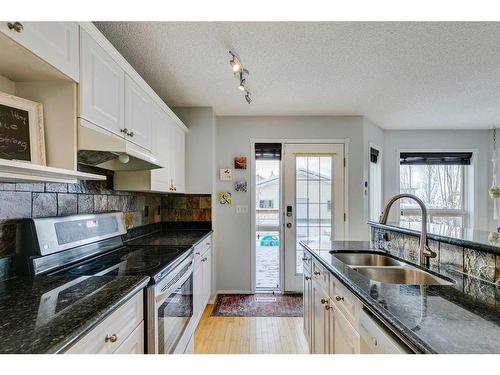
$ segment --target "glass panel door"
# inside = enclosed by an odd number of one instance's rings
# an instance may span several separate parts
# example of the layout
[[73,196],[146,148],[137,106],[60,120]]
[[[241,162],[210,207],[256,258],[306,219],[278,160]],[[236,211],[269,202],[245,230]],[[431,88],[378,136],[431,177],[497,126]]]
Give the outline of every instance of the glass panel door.
[[344,146],[339,144],[286,144],[284,155],[285,164],[284,179],[284,202],[285,246],[284,250],[285,264],[285,291],[300,291],[302,287],[302,265],[303,249],[299,241],[321,241],[340,240],[344,239]]

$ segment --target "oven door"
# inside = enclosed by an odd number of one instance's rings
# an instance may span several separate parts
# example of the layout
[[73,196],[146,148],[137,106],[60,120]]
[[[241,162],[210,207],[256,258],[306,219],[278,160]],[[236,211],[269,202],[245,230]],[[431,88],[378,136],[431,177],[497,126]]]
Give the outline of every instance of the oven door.
[[169,281],[164,286],[158,285],[159,289],[155,293],[155,310],[154,314],[155,318],[155,353],[162,354],[169,354],[173,353],[186,328],[188,325],[193,314],[193,266],[192,257],[190,257],[172,272],[173,277],[168,277]]

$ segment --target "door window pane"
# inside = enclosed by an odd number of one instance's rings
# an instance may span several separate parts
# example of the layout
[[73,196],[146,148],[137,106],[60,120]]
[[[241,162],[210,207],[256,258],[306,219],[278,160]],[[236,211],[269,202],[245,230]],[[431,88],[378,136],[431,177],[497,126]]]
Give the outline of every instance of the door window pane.
[[279,226],[280,199],[280,160],[256,160],[256,222],[257,226]]
[[256,289],[279,289],[279,280],[280,234],[278,231],[256,231]]

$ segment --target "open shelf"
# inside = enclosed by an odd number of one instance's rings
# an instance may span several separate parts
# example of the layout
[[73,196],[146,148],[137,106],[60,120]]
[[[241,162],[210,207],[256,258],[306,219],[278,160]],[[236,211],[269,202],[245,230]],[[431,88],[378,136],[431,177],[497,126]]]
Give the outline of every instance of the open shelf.
[[105,180],[106,176],[95,174],[71,170],[45,166],[18,161],[0,159],[0,181],[7,182],[32,182],[36,181],[45,182],[75,183],[79,180]]

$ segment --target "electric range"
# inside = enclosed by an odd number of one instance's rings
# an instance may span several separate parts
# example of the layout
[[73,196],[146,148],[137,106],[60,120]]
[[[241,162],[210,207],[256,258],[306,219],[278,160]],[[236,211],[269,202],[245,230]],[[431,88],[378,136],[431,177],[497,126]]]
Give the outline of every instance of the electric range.
[[187,339],[183,337],[193,313],[193,250],[191,245],[173,246],[140,246],[122,242],[122,235],[127,234],[122,212],[111,212],[102,214],[30,219],[23,220],[19,223],[16,243],[18,256],[16,261],[18,272],[35,277],[46,275],[82,276],[82,280],[87,276],[113,276],[142,275],[151,277],[147,288],[145,301],[146,309],[145,333],[147,353],[172,353],[183,352],[184,348],[178,343],[184,343]]

